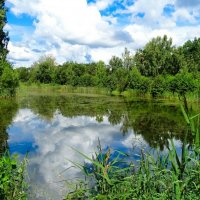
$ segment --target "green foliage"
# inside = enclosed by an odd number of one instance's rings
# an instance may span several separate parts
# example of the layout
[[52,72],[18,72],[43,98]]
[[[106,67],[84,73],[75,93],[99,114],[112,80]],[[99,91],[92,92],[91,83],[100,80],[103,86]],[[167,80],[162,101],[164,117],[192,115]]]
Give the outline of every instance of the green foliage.
[[33,78],[37,79],[34,81],[37,81],[41,83],[49,83],[54,82],[54,73],[55,75],[54,69],[56,65],[55,60],[53,57],[49,56],[43,56],[45,57],[41,57],[38,62],[34,63],[35,64],[31,67],[34,68],[35,68],[35,77]]
[[118,57],[114,56],[113,55],[109,62],[109,64],[110,70],[114,71],[119,68],[123,67],[122,59]]
[[93,76],[88,74],[85,74],[81,76],[80,79],[80,85],[83,86],[87,87],[90,86],[94,86],[94,81]]
[[[43,57],[30,68],[29,69],[23,68],[16,69],[19,77],[20,81],[31,83],[43,83],[47,84],[51,83],[55,84],[66,85],[77,87],[89,87],[108,88],[111,94],[115,93],[123,95],[128,91],[126,90],[133,91],[132,94],[138,95],[142,94],[148,96],[149,92],[153,97],[164,97],[166,94],[170,96],[173,92],[183,97],[190,91],[193,92],[193,98],[197,98],[200,94],[200,88],[198,70],[200,64],[199,61],[199,49],[200,39],[194,39],[194,41],[187,41],[183,46],[177,47],[173,46],[171,37],[168,39],[166,35],[162,37],[157,37],[148,42],[143,49],[137,50],[136,54],[132,55],[126,47],[121,57],[112,56],[107,66],[103,61],[88,63],[67,62],[61,65],[57,66],[55,59],[50,56]],[[189,71],[192,75],[195,83],[195,87],[187,75],[182,76],[181,74],[187,73]],[[0,65],[0,75],[3,71],[4,65]]]
[[[82,166],[84,172],[89,181],[91,176],[95,181],[95,187],[89,187],[89,182],[85,182],[82,186],[81,191],[84,193],[78,198],[91,199],[161,199],[165,200],[170,199],[175,199],[179,200],[184,199],[199,199],[200,177],[200,164],[198,158],[199,154],[196,156],[194,150],[190,151],[183,145],[182,150],[182,158],[180,159],[177,154],[177,153],[172,140],[171,142],[172,146],[168,151],[168,155],[162,155],[158,153],[156,158],[148,153],[141,151],[140,158],[137,165],[127,164],[127,167],[122,168],[117,165],[118,163],[124,164],[124,162],[117,157],[110,161],[110,149],[104,153],[97,151],[96,156],[92,160],[83,154],[79,152],[82,156],[92,162],[93,167],[93,171],[88,171],[86,165]],[[77,192],[80,196],[80,189],[72,192],[66,196],[66,199],[75,199]]]
[[120,91],[118,92],[121,92],[125,90],[128,86],[129,82],[129,71],[125,68],[118,68],[112,75],[114,83],[114,88],[118,90]]
[[143,95],[148,93],[150,89],[151,81],[149,78],[142,76],[139,83],[138,87],[138,91],[142,94],[143,94]]
[[67,84],[68,80],[67,73],[66,69],[64,67],[58,66],[55,72],[55,83],[62,85],[63,85]]
[[187,67],[190,72],[195,71],[200,71],[200,38],[195,38],[193,41],[189,40],[183,45],[182,49],[184,56],[186,64],[187,62]]
[[139,93],[143,95],[147,93],[150,89],[151,80],[149,78],[142,76],[136,67],[132,68],[132,69],[130,73],[129,86],[129,88],[136,90]]
[[17,86],[18,88],[19,81],[18,83],[18,78],[16,73],[11,67],[9,64],[10,63],[5,62],[5,64],[2,74],[0,78],[0,95],[3,96],[15,96],[16,90]]
[[28,81],[30,78],[30,71],[29,73],[30,69],[25,67],[19,67],[21,68],[17,68],[16,71],[18,75],[19,80],[22,82],[28,82]]
[[8,147],[8,141],[7,143],[8,137],[8,128],[9,126],[12,122],[18,110],[18,106],[15,99],[13,98],[7,99],[1,98],[0,101],[0,154],[2,154]]
[[196,81],[194,79],[192,74],[187,72],[183,72],[185,71],[179,73],[170,81],[169,86],[170,91],[174,93],[176,92],[177,94],[181,96],[185,96],[187,93],[192,92],[195,90],[197,85],[196,86]]
[[95,85],[99,87],[107,87],[106,80],[107,82],[107,70],[105,65],[104,62],[100,61],[97,63],[96,72],[96,77],[95,75],[96,79],[96,83]]
[[133,66],[134,62],[133,57],[130,52],[127,48],[125,48],[124,53],[122,55],[123,67],[128,70],[132,70],[131,69]]
[[166,35],[163,38],[159,37],[154,38],[149,42],[145,45],[144,49],[141,49],[136,52],[134,60],[135,60],[135,64],[138,69],[141,73],[142,75],[147,76],[152,76],[154,77],[165,72],[170,73],[176,73],[177,70],[178,72],[178,69],[172,69],[175,67],[180,67],[176,65],[178,61],[177,62],[173,62],[173,60],[177,60],[176,56],[175,49],[172,45],[172,38],[168,39]]
[[7,47],[9,39],[8,34],[8,33],[3,30],[5,25],[6,25],[7,21],[6,12],[7,10],[5,6],[5,0],[0,0],[0,60],[5,60],[8,52]]
[[15,94],[16,88],[18,85],[18,80],[16,74],[12,69],[10,65],[6,60],[6,57],[8,52],[7,47],[9,39],[8,34],[8,33],[4,31],[4,26],[5,26],[7,22],[6,13],[7,10],[5,6],[5,0],[0,0],[0,96],[14,96]]
[[150,92],[152,96],[153,98],[154,96],[154,98],[162,95],[166,89],[166,84],[165,80],[163,76],[158,76],[154,78],[152,84],[151,83],[151,88]]
[[130,82],[129,87],[132,89],[137,89],[135,90],[139,89],[139,86],[141,82],[142,77],[140,73],[137,68],[134,67],[130,72]]
[[0,199],[5,200],[23,200],[27,199],[27,186],[24,180],[24,175],[26,164],[26,159],[25,159],[20,163],[19,164],[17,156],[12,156],[12,157],[8,154],[6,154],[1,157],[0,158]]

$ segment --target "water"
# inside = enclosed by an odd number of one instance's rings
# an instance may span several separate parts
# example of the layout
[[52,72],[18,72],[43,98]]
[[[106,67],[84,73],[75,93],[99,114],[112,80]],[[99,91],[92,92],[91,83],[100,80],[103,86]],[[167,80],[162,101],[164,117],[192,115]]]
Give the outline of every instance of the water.
[[109,147],[120,150],[129,154],[132,160],[138,159],[136,153],[142,148],[147,150],[159,148],[161,151],[165,151],[171,137],[173,138],[178,149],[184,139],[185,122],[179,107],[171,103],[128,100],[123,98],[103,96],[80,96],[76,95],[72,96],[41,96],[29,96],[13,100],[0,100],[0,151],[2,152],[8,147],[11,153],[18,153],[22,158],[28,151],[29,165],[28,164],[29,179],[32,193],[29,199],[62,199],[68,189],[71,182],[82,177],[82,173],[77,169],[73,167],[73,162],[84,164],[84,158],[70,147],[72,147],[90,156],[95,152],[99,139],[104,149]]

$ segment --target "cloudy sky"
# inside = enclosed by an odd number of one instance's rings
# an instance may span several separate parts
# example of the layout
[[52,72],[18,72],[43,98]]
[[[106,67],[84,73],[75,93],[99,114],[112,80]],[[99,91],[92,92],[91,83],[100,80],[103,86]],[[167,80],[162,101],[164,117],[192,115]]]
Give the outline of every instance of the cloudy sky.
[[10,52],[7,58],[16,66],[29,66],[42,55],[51,55],[55,57],[58,63],[62,63],[66,61],[88,62],[101,60],[108,62],[112,55],[120,56],[126,46],[133,53],[137,49],[142,47],[153,37],[166,34],[173,38],[174,44],[179,45],[183,44],[187,40],[200,36],[200,0],[7,0],[7,6],[9,9],[8,16],[8,23],[6,28],[9,32],[10,39],[9,48]]

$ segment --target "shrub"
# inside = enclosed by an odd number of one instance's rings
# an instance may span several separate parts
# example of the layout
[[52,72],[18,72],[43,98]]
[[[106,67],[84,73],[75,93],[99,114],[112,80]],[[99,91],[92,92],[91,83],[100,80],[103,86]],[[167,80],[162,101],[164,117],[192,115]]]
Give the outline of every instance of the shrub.
[[155,98],[162,95],[164,92],[165,90],[166,92],[166,84],[165,80],[163,76],[159,76],[155,77],[151,85],[151,89],[150,92],[153,98]]
[[16,87],[17,88],[19,84],[17,75],[15,71],[13,70],[9,64],[6,64],[3,70],[2,74],[0,78],[0,95],[5,96],[15,96],[16,91]]
[[0,158],[0,199],[5,200],[25,200],[27,195],[27,186],[24,180],[24,173],[26,165],[26,159],[25,159],[20,163],[19,164],[17,156],[12,156],[12,158],[9,154],[5,154],[1,157]]

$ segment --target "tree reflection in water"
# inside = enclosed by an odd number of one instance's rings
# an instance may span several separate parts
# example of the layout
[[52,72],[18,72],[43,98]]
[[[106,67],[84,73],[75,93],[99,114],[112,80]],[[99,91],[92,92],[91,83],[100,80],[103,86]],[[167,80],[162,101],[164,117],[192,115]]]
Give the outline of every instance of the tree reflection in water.
[[12,122],[18,110],[18,105],[15,100],[16,99],[0,99],[0,154],[4,153],[5,151],[8,147],[8,142],[7,144],[8,138],[8,134],[7,130],[9,126]]
[[109,123],[112,125],[116,125],[121,124],[121,131],[124,136],[131,129],[135,134],[142,135],[143,139],[153,148],[159,147],[162,151],[166,145],[168,147],[168,140],[172,137],[176,138],[175,139],[183,141],[184,137],[184,132],[186,125],[180,109],[178,105],[172,105],[168,104],[144,101],[130,101],[126,99],[117,97],[111,97],[103,96],[97,97],[72,95],[74,96],[39,96],[31,97],[20,102],[20,107],[29,108],[36,114],[38,114],[44,119],[50,121],[53,117],[55,112],[59,112],[65,117],[72,118],[82,116],[95,117],[96,121],[100,123],[102,122],[104,117],[108,117]]

